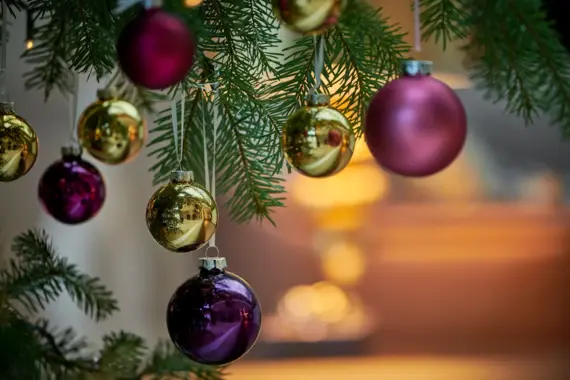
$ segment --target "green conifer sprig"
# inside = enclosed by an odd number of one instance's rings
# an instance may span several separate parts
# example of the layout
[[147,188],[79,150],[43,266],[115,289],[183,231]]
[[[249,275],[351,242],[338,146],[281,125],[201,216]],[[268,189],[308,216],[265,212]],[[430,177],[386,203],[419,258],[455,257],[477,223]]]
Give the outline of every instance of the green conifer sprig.
[[65,293],[95,321],[106,318],[119,308],[111,292],[103,286],[98,278],[81,273],[77,267],[58,255],[49,237],[45,232],[31,230],[15,237],[12,248],[14,256],[5,269],[0,270],[0,379],[7,380],[18,379],[41,380],[79,380],[94,379],[117,380],[140,380],[151,376],[157,380],[176,379],[221,380],[223,375],[220,369],[191,362],[180,354],[170,343],[160,342],[150,353],[144,339],[134,334],[122,331],[104,336],[102,349],[97,352],[89,351],[85,338],[77,336],[72,328],[60,330],[52,326],[44,319],[34,320],[34,315]]

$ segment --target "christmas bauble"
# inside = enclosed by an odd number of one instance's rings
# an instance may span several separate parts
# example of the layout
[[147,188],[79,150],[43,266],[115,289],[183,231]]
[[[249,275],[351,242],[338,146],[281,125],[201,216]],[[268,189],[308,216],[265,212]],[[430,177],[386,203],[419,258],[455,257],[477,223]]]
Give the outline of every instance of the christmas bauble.
[[407,61],[404,66],[404,76],[390,82],[377,93],[370,103],[365,124],[365,137],[370,151],[380,165],[387,170],[404,176],[417,177],[432,175],[444,169],[454,161],[461,151],[465,143],[467,131],[467,123],[465,110],[460,100],[450,87],[430,76],[432,62]]
[[78,138],[85,149],[95,158],[107,164],[118,164],[123,163],[136,156],[144,145],[146,134],[145,122],[140,112],[133,104],[112,96],[109,92],[103,90],[98,92],[99,99],[86,108],[80,117],[77,128]]
[[244,356],[256,342],[260,332],[262,316],[259,302],[254,292],[246,281],[234,274],[225,270],[225,258],[204,258],[198,275],[189,279],[179,287],[169,301],[167,312],[167,328],[172,341],[184,355],[196,362],[209,365],[224,365],[232,362]]
[[159,8],[144,10],[123,29],[118,39],[117,46],[117,54],[121,69],[134,84],[156,90],[167,88],[180,82],[185,78],[192,66],[194,60],[195,46],[194,38],[182,19]]
[[218,222],[218,212],[216,202],[209,192],[201,186],[193,182],[193,172],[181,171],[174,171],[171,177],[171,181],[156,191],[149,201],[146,212],[146,220],[148,229],[155,240],[163,247],[174,252],[190,252],[198,249],[205,245],[215,233]]
[[91,164],[81,159],[81,147],[70,146],[62,148],[62,159],[54,163],[45,171],[40,180],[38,188],[39,198],[45,210],[57,220],[66,224],[78,224],[91,219],[99,212],[104,202],[106,191],[104,181],[99,171]]
[[346,3],[346,0],[273,0],[273,8],[277,18],[281,20],[290,29],[297,32],[307,34],[319,33],[323,32],[337,23],[341,13]]
[[339,172],[350,162],[355,146],[355,137],[348,119],[339,112],[329,106],[329,99],[327,95],[317,94],[308,97],[307,105],[296,112],[289,118],[282,131],[282,144],[285,156],[289,163],[299,172],[310,177],[326,177]]
[[23,118],[16,114],[13,107],[13,103],[0,103],[0,182],[11,182],[25,175],[33,166],[37,158],[39,145],[38,138],[35,132],[29,124]]

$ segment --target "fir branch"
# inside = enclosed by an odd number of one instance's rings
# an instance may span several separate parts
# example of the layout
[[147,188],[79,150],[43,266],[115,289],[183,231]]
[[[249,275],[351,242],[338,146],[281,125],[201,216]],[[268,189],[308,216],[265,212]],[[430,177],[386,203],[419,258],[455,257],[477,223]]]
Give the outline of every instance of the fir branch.
[[98,364],[98,370],[103,373],[112,374],[114,378],[130,378],[135,377],[143,361],[146,349],[147,349],[144,339],[134,334],[128,333],[122,331],[118,333],[112,333],[103,337],[103,341],[104,345],[100,353]]
[[[36,9],[40,15],[44,15],[39,20],[41,25],[37,26],[35,32],[35,39],[33,48],[24,52],[23,57],[26,63],[33,68],[24,74],[25,81],[25,85],[28,90],[35,89],[43,90],[46,101],[54,89],[58,89],[62,93],[69,93],[72,89],[72,80],[67,60],[69,53],[69,41],[66,40],[71,36],[67,33],[72,22],[64,12],[55,13],[47,12],[44,8],[39,8],[39,3],[37,7],[31,9]],[[43,3],[45,7],[45,2],[38,2]]]
[[422,0],[421,5],[421,18],[422,40],[428,40],[433,37],[436,43],[441,43],[443,50],[445,50],[449,42],[465,39],[469,35],[471,26],[470,15],[465,4],[466,0]]
[[176,379],[187,380],[189,373],[193,374],[193,379],[202,380],[221,380],[223,376],[222,369],[210,366],[207,366],[192,362],[185,357],[169,342],[161,341],[157,345],[153,351],[149,360],[139,377],[151,380],[172,380]]
[[494,101],[505,100],[507,111],[523,118],[529,124],[533,122],[536,116],[544,112],[550,116],[553,123],[560,126],[563,137],[570,136],[570,64],[568,54],[551,28],[539,3],[530,1],[492,0],[479,1],[470,11],[473,18],[474,33],[470,42],[466,47],[469,51],[482,52],[481,58],[473,63],[474,78],[485,91],[486,95]]
[[11,300],[20,302],[28,311],[34,313],[38,311],[61,294],[64,288],[75,303],[87,314],[96,320],[102,320],[118,309],[117,302],[107,288],[103,286],[98,278],[88,276],[80,272],[76,265],[68,263],[67,259],[58,256],[47,234],[43,231],[29,231],[16,237],[12,248],[20,262],[12,260],[8,271],[0,273],[3,287]]

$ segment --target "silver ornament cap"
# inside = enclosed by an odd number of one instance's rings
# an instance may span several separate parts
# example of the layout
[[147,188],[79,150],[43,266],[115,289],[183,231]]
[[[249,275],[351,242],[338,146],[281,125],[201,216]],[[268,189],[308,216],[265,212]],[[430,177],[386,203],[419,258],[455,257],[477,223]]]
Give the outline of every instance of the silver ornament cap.
[[225,270],[227,267],[227,262],[225,257],[203,257],[199,259],[200,265],[200,269],[211,270],[217,269],[221,271]]
[[430,61],[407,60],[402,63],[402,76],[424,76],[431,75],[432,71],[433,63]]
[[188,171],[179,170],[171,172],[170,178],[171,182],[176,183],[192,183],[194,180],[194,176],[192,171]]

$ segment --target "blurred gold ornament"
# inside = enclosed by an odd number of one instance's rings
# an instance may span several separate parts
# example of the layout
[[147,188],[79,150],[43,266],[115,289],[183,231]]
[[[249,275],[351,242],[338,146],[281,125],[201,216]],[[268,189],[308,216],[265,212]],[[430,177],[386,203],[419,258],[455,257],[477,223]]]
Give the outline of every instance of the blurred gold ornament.
[[80,117],[78,124],[78,139],[86,150],[95,158],[107,164],[118,164],[123,163],[136,156],[143,146],[146,136],[146,129],[145,122],[140,112],[133,104],[115,97],[108,91],[101,89],[98,93],[98,100],[87,107]]
[[13,103],[0,103],[0,182],[10,182],[18,179],[26,174],[33,166],[37,157],[39,144],[37,135],[30,125],[21,117],[15,113]]
[[307,34],[321,33],[337,23],[343,8],[346,4],[346,0],[273,0],[273,7],[276,17],[282,21],[290,29],[297,32]]
[[329,106],[329,97],[321,94],[316,94],[308,97],[307,105],[296,112],[289,118],[282,131],[282,144],[285,156],[289,163],[302,174],[316,178],[329,176],[337,173],[346,167],[352,156],[355,146],[355,137],[348,119],[342,114]]
[[215,233],[218,221],[218,212],[216,202],[209,192],[201,186],[193,182],[193,173],[186,171],[174,171],[171,176],[171,181],[157,190],[151,198],[147,206],[146,215],[147,226],[154,239],[163,247],[174,252],[190,252],[198,249],[205,245]]
[[198,6],[202,4],[203,0],[184,0],[184,6],[190,8]]

